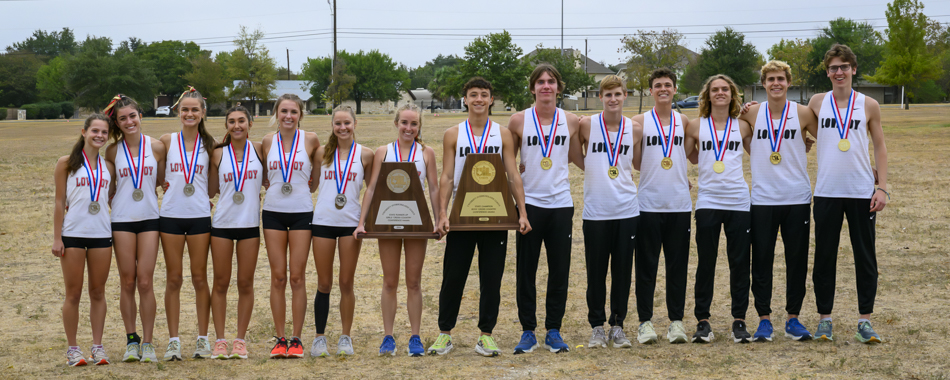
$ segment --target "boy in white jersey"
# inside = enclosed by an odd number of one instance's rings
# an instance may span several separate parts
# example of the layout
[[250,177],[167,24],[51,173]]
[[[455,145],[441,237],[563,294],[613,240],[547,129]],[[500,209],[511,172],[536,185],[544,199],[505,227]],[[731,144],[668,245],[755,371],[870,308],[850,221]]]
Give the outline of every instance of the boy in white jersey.
[[667,334],[670,343],[686,343],[688,338],[682,323],[684,313],[689,251],[690,220],[692,205],[687,177],[686,156],[684,146],[685,126],[689,124],[688,118],[672,110],[673,97],[676,92],[676,74],[666,68],[658,68],[651,73],[649,85],[656,106],[649,112],[635,116],[633,122],[643,124],[641,144],[635,146],[634,166],[640,170],[639,202],[640,216],[635,262],[636,300],[640,324],[638,331],[638,341],[642,344],[657,343],[657,336],[651,320],[653,316],[653,299],[661,248],[665,256],[667,311],[671,321]]
[[753,105],[740,118],[753,127],[753,133],[743,138],[750,147],[750,166],[752,178],[751,204],[752,264],[752,292],[755,299],[754,305],[760,318],[759,326],[753,337],[753,341],[771,341],[774,334],[770,318],[771,311],[772,275],[776,238],[780,227],[785,248],[786,274],[786,310],[788,317],[785,327],[785,336],[795,340],[810,340],[812,336],[797,319],[805,294],[808,253],[811,193],[811,186],[807,170],[806,143],[804,131],[815,126],[816,120],[812,112],[806,107],[787,100],[787,92],[791,77],[790,67],[784,62],[772,60],[760,69],[760,80],[767,92],[767,103]]
[[[847,45],[834,44],[825,54],[823,63],[833,88],[832,92],[813,95],[808,106],[820,121],[808,130],[818,137],[817,154],[817,179],[814,194],[815,234],[816,242],[813,278],[817,308],[821,318],[815,336],[824,340],[833,340],[831,315],[834,302],[836,275],[836,265],[843,215],[847,216],[855,265],[859,314],[857,340],[864,343],[879,343],[883,340],[871,327],[869,319],[873,309],[877,288],[878,272],[875,248],[875,228],[876,212],[883,210],[889,198],[887,191],[887,153],[882,130],[879,103],[874,99],[852,90],[852,79],[857,70],[856,56]],[[876,172],[871,169],[868,148],[868,136],[873,140]]]
[[526,233],[532,229],[526,216],[523,184],[515,163],[515,149],[511,131],[489,120],[489,111],[493,101],[491,83],[480,77],[473,77],[465,84],[462,91],[469,118],[463,122],[446,130],[443,139],[443,169],[440,182],[440,204],[432,207],[442,207],[438,223],[440,231],[448,231],[443,262],[443,280],[439,297],[439,313],[438,322],[441,332],[436,341],[428,350],[429,354],[445,355],[453,349],[451,332],[457,321],[464,288],[477,245],[479,253],[478,261],[480,293],[478,327],[482,331],[474,350],[484,356],[498,356],[500,352],[491,334],[496,324],[500,299],[500,291],[507,249],[508,234],[507,230],[489,231],[450,231],[448,210],[449,200],[456,190],[468,154],[475,153],[501,154],[511,191],[515,198],[519,212],[520,233]]
[[529,234],[516,235],[517,265],[517,299],[520,321],[524,332],[520,342],[514,350],[515,354],[530,352],[539,346],[533,330],[537,327],[536,312],[536,278],[542,242],[546,248],[549,273],[546,300],[545,345],[551,352],[568,352],[569,348],[559,333],[567,299],[574,209],[568,179],[569,161],[583,169],[583,158],[578,137],[579,117],[556,107],[557,95],[563,92],[564,84],[558,71],[550,64],[542,63],[536,67],[529,78],[529,88],[535,99],[535,106],[512,115],[508,126],[514,140],[515,154],[521,148],[521,162],[526,166],[522,175],[525,191],[526,215],[533,229]]

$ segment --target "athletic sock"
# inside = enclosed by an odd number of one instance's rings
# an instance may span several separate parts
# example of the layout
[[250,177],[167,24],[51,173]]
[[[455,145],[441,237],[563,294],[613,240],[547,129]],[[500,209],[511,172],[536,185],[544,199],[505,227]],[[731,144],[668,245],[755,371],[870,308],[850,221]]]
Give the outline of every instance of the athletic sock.
[[180,342],[180,338],[178,337],[172,337],[170,338],[169,339],[169,343],[172,342]]
[[201,339],[209,340],[208,339],[208,337],[206,336],[199,336],[196,338],[200,340]]
[[78,346],[68,346],[68,350],[72,350],[76,351],[80,350],[80,347]]
[[246,343],[245,342],[245,340],[243,339],[237,338],[233,340],[236,342]]
[[226,342],[226,339],[218,339],[217,338],[216,343],[225,342]]
[[828,321],[831,322],[832,320],[832,318],[831,317],[827,317],[826,318],[822,318],[821,317],[820,322]]
[[867,322],[870,323],[870,320],[868,319],[859,319],[858,322],[859,324],[863,322]]
[[100,344],[98,345],[94,344],[92,347],[92,349],[102,348],[104,347]]
[[317,334],[324,334],[328,318],[330,294],[317,291],[314,301],[314,307],[315,325]]
[[127,334],[127,345],[132,343],[139,344],[141,343],[141,339],[139,335],[135,332],[134,332]]

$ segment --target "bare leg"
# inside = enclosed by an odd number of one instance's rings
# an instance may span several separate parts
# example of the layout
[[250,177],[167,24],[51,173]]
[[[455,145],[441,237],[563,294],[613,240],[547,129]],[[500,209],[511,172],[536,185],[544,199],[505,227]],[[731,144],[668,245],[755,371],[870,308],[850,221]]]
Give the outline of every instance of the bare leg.
[[86,259],[86,250],[78,248],[66,248],[65,253],[60,259],[63,274],[65,289],[65,295],[62,310],[64,328],[69,346],[78,346],[77,339],[77,335],[79,315],[78,310],[81,297],[84,280]]
[[354,278],[362,241],[350,236],[338,238],[340,257],[340,262],[339,285],[341,293],[340,308],[343,335],[350,335],[354,315],[355,303],[355,296],[353,286]]
[[207,276],[207,268],[210,233],[195,235],[189,235],[186,239],[188,246],[191,269],[192,282],[195,290],[197,319],[198,323],[199,336],[207,336],[210,319],[210,291]]
[[292,293],[293,336],[300,337],[304,322],[308,304],[306,289],[306,280],[305,276],[306,266],[309,257],[311,234],[311,230],[294,230],[289,232],[290,270],[290,282]]
[[238,241],[237,246],[237,276],[238,300],[237,339],[244,339],[254,307],[254,276],[257,263],[260,240],[260,238],[252,238]]
[[164,299],[169,338],[179,337],[180,305],[180,292],[183,281],[183,256],[184,252],[185,236],[166,233],[161,233],[161,241],[166,267],[166,288]]
[[287,279],[287,246],[288,232],[279,230],[263,229],[265,244],[271,271],[270,301],[276,337],[285,337],[286,301],[285,294]]
[[407,295],[407,306],[411,328],[412,335],[419,335],[421,323],[423,302],[422,302],[421,279],[427,244],[428,240],[416,239],[406,239],[404,242],[406,259],[405,264]]
[[158,251],[159,235],[159,231],[149,231],[138,234],[137,245],[136,281],[140,300],[139,305],[143,329],[142,339],[143,343],[151,343],[153,339],[154,324],[156,316],[156,300],[154,292],[153,282],[154,272],[156,264]]
[[402,239],[379,239],[378,243],[383,276],[383,285],[381,295],[381,310],[383,319],[384,331],[384,335],[393,335],[393,328],[397,302],[397,291],[399,278],[402,244]]
[[120,312],[122,317],[126,335],[136,332],[136,318],[137,320],[135,293],[136,287],[137,263],[137,235],[131,232],[119,231],[121,232],[113,232],[113,244],[120,283]]
[[212,286],[211,303],[216,339],[225,339],[225,332],[227,301],[227,292],[230,284],[233,250],[233,241],[229,239],[217,237],[212,237],[211,242],[211,252],[214,271],[214,278]]
[[89,283],[88,290],[90,298],[90,319],[93,336],[93,344],[97,345],[101,344],[107,310],[105,298],[105,288],[111,266],[112,252],[112,247],[102,248],[88,249],[87,254],[88,271]]
[[[332,239],[313,237],[312,242],[315,267],[317,272],[317,280],[318,284],[317,291],[323,293],[330,293],[333,283],[333,263],[335,258],[336,240]],[[317,332],[316,336],[321,336],[325,334]]]

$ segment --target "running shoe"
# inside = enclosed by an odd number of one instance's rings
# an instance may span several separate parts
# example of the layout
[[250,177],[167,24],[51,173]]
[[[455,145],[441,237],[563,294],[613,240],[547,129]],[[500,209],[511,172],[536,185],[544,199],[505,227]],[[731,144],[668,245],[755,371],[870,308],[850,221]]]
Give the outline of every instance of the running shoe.
[[168,346],[167,344],[166,352],[164,356],[164,361],[181,361],[182,359],[181,348],[181,344],[180,340],[176,340],[172,341],[169,341]]
[[337,345],[338,350],[337,355],[341,356],[348,355],[353,355],[354,351],[351,338],[347,335],[341,335]]
[[140,353],[141,347],[138,343],[128,343],[124,356],[123,354],[123,362],[133,362],[140,361],[141,357]]
[[198,359],[205,359],[211,357],[211,344],[207,338],[198,338],[196,344],[196,348],[194,353],[193,358]]
[[696,331],[691,338],[691,342],[696,343],[708,343],[712,342],[715,338],[714,334],[711,329],[711,326],[708,321],[700,321],[697,325]]
[[870,323],[871,322],[863,321],[858,323],[858,330],[856,334],[856,339],[861,342],[869,344],[878,343],[882,343],[883,339],[874,331]]
[[408,355],[411,357],[422,357],[425,353],[425,349],[423,344],[419,335],[412,335],[409,340],[408,347]]
[[248,359],[248,354],[246,346],[246,342],[243,340],[236,339],[232,341],[232,347],[231,351],[230,358],[235,359]]
[[275,345],[272,350],[269,357],[273,359],[278,358],[283,358],[287,357],[288,342],[284,337],[279,338],[275,337],[277,340]]
[[733,321],[732,330],[732,338],[735,343],[748,343],[752,341],[752,337],[747,331],[745,322],[740,320]]
[[87,363],[81,350],[77,349],[68,349],[66,353],[67,365],[72,367],[81,366],[85,366]]
[[379,356],[395,356],[396,352],[395,341],[394,337],[391,335],[385,335],[379,350]]
[[225,360],[229,358],[228,353],[228,346],[226,340],[217,340],[215,344],[211,354],[211,358]]
[[759,325],[757,329],[753,336],[753,342],[766,342],[764,341],[772,342],[774,335],[773,326],[769,319],[761,319]]
[[327,339],[325,335],[321,335],[313,340],[310,352],[311,357],[325,357],[329,356],[327,344]]
[[104,350],[104,346],[98,345],[100,346],[94,346],[91,350],[92,354],[90,358],[90,362],[96,365],[109,365],[109,359]]
[[544,346],[550,351],[556,353],[569,352],[569,347],[563,340],[560,333],[557,329],[552,329],[547,331]]
[[158,361],[154,346],[150,343],[142,343],[141,348],[142,354],[140,362],[147,363],[156,362]]
[[627,339],[624,332],[622,327],[618,326],[612,326],[609,332],[609,337],[608,337],[611,342],[613,348],[630,348],[632,345],[629,339]]
[[796,341],[807,341],[812,339],[813,337],[809,331],[799,322],[798,318],[791,318],[786,322],[785,331],[785,335],[786,337]]
[[540,346],[535,335],[533,331],[524,331],[522,335],[521,339],[519,343],[514,349],[514,354],[520,354],[533,352],[533,351]]
[[475,348],[476,352],[483,356],[488,357],[495,357],[501,355],[501,350],[497,346],[492,336],[481,334]]
[[641,323],[638,329],[638,335],[637,339],[640,344],[652,344],[658,342],[658,337],[654,329],[652,322],[650,320]]
[[440,333],[437,338],[435,342],[428,348],[427,353],[430,355],[444,355],[452,351],[454,347],[452,341],[452,337],[448,334]]
[[293,337],[289,342],[287,350],[287,358],[303,358],[304,354],[301,340],[297,337]]
[[831,320],[824,320],[820,321],[815,334],[815,338],[818,340],[827,341],[833,341],[833,325]]
[[681,343],[686,343],[689,339],[685,331],[682,321],[676,320],[678,321],[672,321],[668,328],[667,337],[670,343],[676,344]]
[[597,326],[592,329],[592,333],[589,342],[588,348],[592,349],[597,348],[607,348],[607,339],[606,334],[602,326]]

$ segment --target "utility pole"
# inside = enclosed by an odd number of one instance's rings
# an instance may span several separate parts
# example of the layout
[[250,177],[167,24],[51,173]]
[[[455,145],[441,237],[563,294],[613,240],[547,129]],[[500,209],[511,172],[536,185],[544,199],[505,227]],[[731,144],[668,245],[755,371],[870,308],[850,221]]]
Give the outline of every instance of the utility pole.
[[[588,74],[588,41],[585,37],[585,52],[584,56],[585,60],[584,62],[585,74],[586,77]],[[585,108],[583,109],[587,110],[588,108],[589,86],[585,86],[584,98],[585,102]]]
[[560,46],[561,50],[561,54],[563,57],[564,53],[564,31],[563,33],[564,25],[564,2],[565,1],[561,0],[561,42]]
[[[326,0],[331,7],[331,21],[333,32],[333,53],[331,61],[331,85],[333,84],[335,71],[335,65],[337,58],[337,41],[336,6],[336,0]],[[331,103],[334,108],[336,107],[335,101]]]
[[290,71],[289,50],[289,48],[286,49],[287,59],[287,80],[288,80],[292,79],[289,77],[291,76]]

